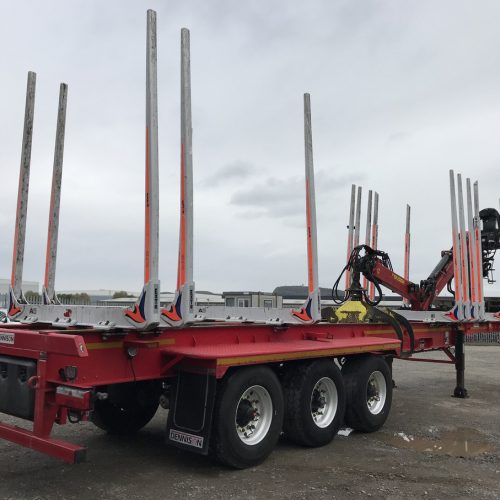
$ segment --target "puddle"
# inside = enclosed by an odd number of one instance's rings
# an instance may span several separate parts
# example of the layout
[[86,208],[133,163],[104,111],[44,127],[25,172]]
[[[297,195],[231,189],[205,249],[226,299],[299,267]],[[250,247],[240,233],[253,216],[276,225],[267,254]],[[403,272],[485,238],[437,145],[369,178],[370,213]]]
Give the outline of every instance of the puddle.
[[417,437],[400,432],[393,435],[385,434],[380,434],[378,437],[385,443],[398,448],[410,449],[422,452],[468,458],[475,457],[482,454],[495,451],[495,449],[493,445],[485,440],[485,436],[481,433],[472,429],[458,429],[453,431],[445,431],[440,433],[434,437],[427,438]]

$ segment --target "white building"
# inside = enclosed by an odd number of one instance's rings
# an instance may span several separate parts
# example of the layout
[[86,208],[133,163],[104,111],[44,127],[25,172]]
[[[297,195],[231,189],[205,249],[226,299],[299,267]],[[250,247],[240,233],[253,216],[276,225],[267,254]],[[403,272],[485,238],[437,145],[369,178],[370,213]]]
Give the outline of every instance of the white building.
[[[196,304],[201,306],[216,305],[224,305],[224,300],[221,294],[201,291],[196,293]],[[134,294],[132,297],[102,300],[98,301],[98,305],[105,306],[131,306],[135,303],[139,296],[138,294]],[[172,292],[160,292],[160,306],[163,307],[168,306],[174,300],[175,294]]]
[[[22,281],[22,289],[23,293],[31,291],[39,293],[39,282],[35,281]],[[9,290],[10,280],[6,279],[0,279],[0,295],[4,294],[8,294]]]

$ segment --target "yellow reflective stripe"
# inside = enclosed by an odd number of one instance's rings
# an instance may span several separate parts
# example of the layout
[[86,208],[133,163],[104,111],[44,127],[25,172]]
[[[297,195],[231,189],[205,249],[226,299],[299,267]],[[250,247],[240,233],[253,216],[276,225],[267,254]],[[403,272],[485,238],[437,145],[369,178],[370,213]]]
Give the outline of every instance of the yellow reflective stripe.
[[299,352],[267,354],[251,356],[222,358],[217,359],[217,366],[225,366],[235,364],[258,362],[285,361],[285,360],[311,358],[318,357],[323,357],[331,355],[348,354],[395,349],[400,349],[400,342],[396,343],[390,343],[378,345],[360,346],[345,348],[338,348],[330,349]]
[[173,345],[176,343],[176,339],[174,338],[168,338],[164,339],[159,339],[158,341],[159,345]]
[[[108,349],[123,348],[125,341],[113,341],[109,342],[106,341],[102,342],[98,342],[85,344],[88,350],[99,350]],[[171,345],[175,344],[175,338],[167,338],[163,339],[151,340],[151,344],[157,344],[161,346],[166,345]],[[144,347],[147,347],[146,343]]]
[[122,341],[117,341],[113,342],[102,342],[90,343],[86,344],[87,349],[90,350],[98,350],[105,349],[122,348],[124,344],[124,342]]

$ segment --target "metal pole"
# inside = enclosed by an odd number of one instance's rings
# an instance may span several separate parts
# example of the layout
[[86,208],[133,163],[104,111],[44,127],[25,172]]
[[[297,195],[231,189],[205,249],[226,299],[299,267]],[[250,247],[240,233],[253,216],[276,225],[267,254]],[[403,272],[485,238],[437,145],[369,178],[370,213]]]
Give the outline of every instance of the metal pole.
[[[372,197],[373,193],[370,189],[368,193],[367,214],[366,222],[365,243],[369,247],[371,243],[371,228],[372,206]],[[363,276],[363,288],[366,289],[367,285],[367,280],[365,276]]]
[[57,121],[55,147],[49,216],[45,272],[43,297],[45,304],[56,301],[55,292],[55,279],[57,255],[58,231],[59,225],[60,205],[62,178],[64,146],[65,128],[66,117],[67,95],[68,87],[66,83],[61,83],[60,88]]
[[462,285],[461,248],[459,243],[457,209],[454,172],[455,171],[449,170],[450,184],[451,213],[452,225],[453,255],[454,278],[455,282],[455,302],[457,307],[456,316],[458,320],[464,320],[464,314],[462,294]]
[[177,290],[184,285],[193,281],[193,174],[192,151],[192,130],[191,97],[190,54],[190,31],[184,27],[181,31],[181,181],[180,204],[180,227]]
[[11,286],[16,298],[22,298],[22,285],[24,254],[28,200],[30,168],[33,128],[35,98],[36,82],[36,73],[30,71],[28,75],[25,107],[24,126],[22,144],[21,160],[18,193],[14,242],[11,282]]
[[[379,195],[376,191],[374,197],[373,217],[372,232],[372,242],[371,246],[373,249],[377,249],[378,243],[378,215],[379,199]],[[374,300],[375,292],[375,288],[373,283],[369,283],[369,297],[372,302]]]
[[[348,234],[347,251],[347,255],[346,264],[349,260],[353,249],[353,239],[354,225],[355,205],[356,189],[356,185],[353,184],[351,187],[351,196],[349,216]],[[345,289],[347,290],[350,286],[350,272],[346,270],[346,280]]]
[[147,10],[147,53],[146,76],[146,185],[145,208],[145,275],[144,280],[145,284],[151,282],[156,283],[158,279],[159,228],[159,200],[158,187],[159,183],[158,160],[158,121],[157,98],[157,48],[156,25],[156,12],[152,10]]
[[463,198],[462,178],[460,173],[457,175],[458,193],[458,203],[459,215],[460,237],[461,258],[462,276],[462,294],[464,305],[464,313],[465,319],[469,319],[471,315],[471,308],[469,288],[469,260],[466,241],[467,237],[465,227],[464,203]]
[[312,140],[311,109],[310,94],[304,93],[304,127],[305,161],[306,194],[307,240],[308,268],[308,282],[309,294],[313,299],[312,316],[315,321],[321,319],[320,304],[320,297],[318,281],[317,229],[316,216],[314,172]]
[[[406,219],[405,242],[404,267],[404,276],[405,280],[409,281],[410,254],[411,237],[410,228],[411,209],[410,205],[406,205]],[[403,299],[404,304],[409,305],[409,299]]]
[[481,220],[479,214],[479,194],[478,181],[476,181],[473,186],[474,196],[474,226],[476,249],[475,253],[476,257],[477,286],[478,314],[479,319],[484,319],[485,315],[485,309],[483,287],[483,263],[481,231]]
[[373,194],[372,190],[369,190],[368,195],[367,217],[366,222],[365,243],[366,245],[370,246],[371,241],[371,229],[372,207],[372,194]]
[[465,387],[465,363],[464,340],[464,333],[456,328],[455,330],[456,339],[455,344],[455,357],[456,379],[456,385],[453,396],[459,398],[468,398],[468,392]]
[[472,319],[478,319],[479,306],[478,301],[478,294],[477,285],[478,287],[476,264],[477,266],[476,247],[474,225],[474,220],[472,204],[472,197],[471,182],[470,178],[466,178],[466,185],[467,207],[468,224],[467,241],[468,245],[470,269],[470,279],[471,301],[472,305],[471,312]]
[[354,231],[354,247],[358,246],[360,241],[360,236],[361,214],[362,191],[362,187],[358,186],[357,194],[356,209],[356,217]]
[[157,85],[157,33],[156,12],[148,9],[147,14],[146,72],[146,127],[145,182],[145,232],[144,285],[141,295],[133,306],[125,311],[125,317],[136,328],[147,329],[155,326],[159,323],[160,285],[158,275],[159,247],[159,191],[158,126]]
[[193,279],[193,172],[192,149],[191,81],[190,66],[190,33],[188,29],[182,27],[181,34],[181,150],[180,175],[180,213],[179,236],[177,287],[173,302],[166,308],[161,310],[161,317],[168,325],[179,326],[190,322],[194,319],[195,291]]

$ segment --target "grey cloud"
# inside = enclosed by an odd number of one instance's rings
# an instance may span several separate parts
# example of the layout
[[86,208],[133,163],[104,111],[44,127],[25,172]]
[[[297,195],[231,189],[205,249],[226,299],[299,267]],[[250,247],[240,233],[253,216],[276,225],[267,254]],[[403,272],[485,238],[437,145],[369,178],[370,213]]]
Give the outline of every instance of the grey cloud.
[[400,142],[404,141],[410,138],[411,134],[406,132],[400,131],[399,132],[395,132],[389,135],[387,142],[389,143]]
[[235,161],[224,166],[219,169],[213,174],[201,180],[200,185],[203,187],[217,187],[227,183],[239,181],[246,179],[255,173],[255,167],[249,163],[241,161]]
[[[233,194],[230,201],[233,205],[250,209],[239,213],[240,218],[265,217],[288,218],[303,214],[305,205],[305,194],[304,179],[297,176],[282,179],[271,177],[262,182],[238,191]],[[351,183],[361,181],[364,176],[358,172],[346,175],[334,176],[321,169],[315,176],[316,191],[321,194],[344,188]]]
[[298,197],[300,188],[303,184],[302,180],[296,177],[285,179],[279,179],[271,177],[267,179],[264,183],[260,183],[245,189],[240,190],[233,194],[231,198],[231,203],[235,205],[248,206],[267,206],[273,204],[280,204],[292,201]]

